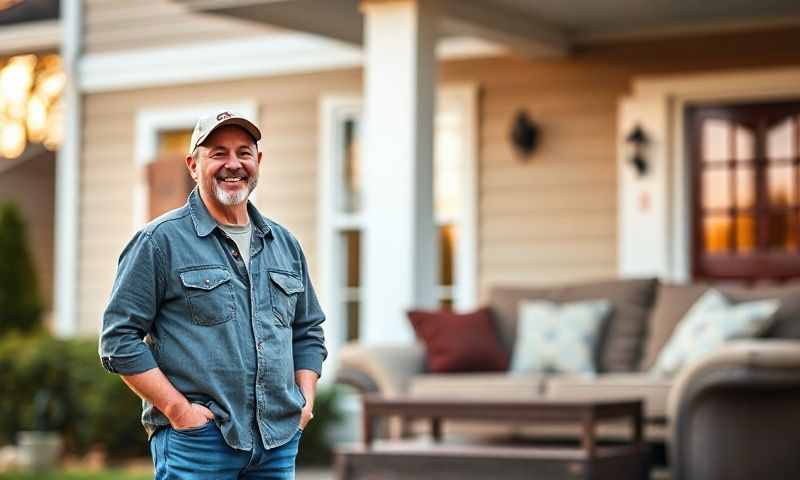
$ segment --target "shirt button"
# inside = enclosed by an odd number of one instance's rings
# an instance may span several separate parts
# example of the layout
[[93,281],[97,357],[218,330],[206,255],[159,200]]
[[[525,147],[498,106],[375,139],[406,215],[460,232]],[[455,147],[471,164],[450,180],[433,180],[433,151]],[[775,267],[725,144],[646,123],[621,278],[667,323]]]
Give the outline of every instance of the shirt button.
[[209,279],[205,279],[205,284],[208,285],[210,284],[210,280]]

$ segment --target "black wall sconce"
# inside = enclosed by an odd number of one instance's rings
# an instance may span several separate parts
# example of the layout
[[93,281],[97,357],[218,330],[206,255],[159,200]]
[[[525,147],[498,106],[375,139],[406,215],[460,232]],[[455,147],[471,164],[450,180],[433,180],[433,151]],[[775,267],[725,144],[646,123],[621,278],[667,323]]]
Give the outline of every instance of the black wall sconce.
[[626,137],[626,142],[630,147],[631,152],[629,160],[640,177],[647,173],[649,165],[644,155],[644,151],[649,141],[647,136],[639,124],[636,124],[635,126]]
[[524,160],[528,160],[538,144],[540,133],[539,127],[535,124],[526,111],[520,109],[516,115],[513,122],[510,137],[513,146],[518,155]]

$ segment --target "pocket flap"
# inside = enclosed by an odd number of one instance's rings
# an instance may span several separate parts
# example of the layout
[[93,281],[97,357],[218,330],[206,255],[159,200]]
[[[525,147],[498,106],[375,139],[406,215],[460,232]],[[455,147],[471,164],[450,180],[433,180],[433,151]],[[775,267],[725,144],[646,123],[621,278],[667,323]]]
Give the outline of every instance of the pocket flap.
[[183,285],[188,288],[193,288],[205,290],[210,290],[225,282],[229,281],[231,277],[230,273],[226,270],[220,267],[212,268],[193,270],[180,273],[181,280]]
[[299,278],[287,273],[270,271],[269,274],[272,281],[277,285],[288,295],[304,291],[304,288]]

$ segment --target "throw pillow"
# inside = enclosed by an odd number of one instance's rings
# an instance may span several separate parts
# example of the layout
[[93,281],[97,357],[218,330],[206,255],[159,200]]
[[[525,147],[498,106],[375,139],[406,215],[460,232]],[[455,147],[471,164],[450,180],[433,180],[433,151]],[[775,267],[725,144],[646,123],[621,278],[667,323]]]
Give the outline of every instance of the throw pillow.
[[459,313],[443,310],[430,311],[418,310],[409,311],[408,315],[417,337],[425,345],[428,370],[435,373],[481,371],[502,371],[508,368],[508,354],[502,347],[488,308],[484,308],[468,313]]
[[681,320],[664,348],[659,354],[652,372],[664,375],[674,375],[684,366],[695,361],[720,347],[727,341],[731,340],[756,337],[769,327],[774,314],[780,306],[779,300],[764,300],[735,304],[716,289],[708,289],[695,303]]
[[520,303],[516,338],[511,364],[511,371],[518,372],[565,373],[576,373],[591,374],[597,371],[595,361],[600,333],[604,321],[612,311],[611,304],[608,300],[594,300],[560,305],[549,301],[525,301]]

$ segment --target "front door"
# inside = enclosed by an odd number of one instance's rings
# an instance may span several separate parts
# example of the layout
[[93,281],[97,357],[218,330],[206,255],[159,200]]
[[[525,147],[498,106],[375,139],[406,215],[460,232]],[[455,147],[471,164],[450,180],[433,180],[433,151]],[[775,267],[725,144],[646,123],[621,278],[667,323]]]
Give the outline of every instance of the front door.
[[800,101],[751,104],[695,106],[687,111],[687,133],[692,172],[693,238],[693,272],[696,279],[724,279],[749,281],[766,280],[783,281],[800,275]]

